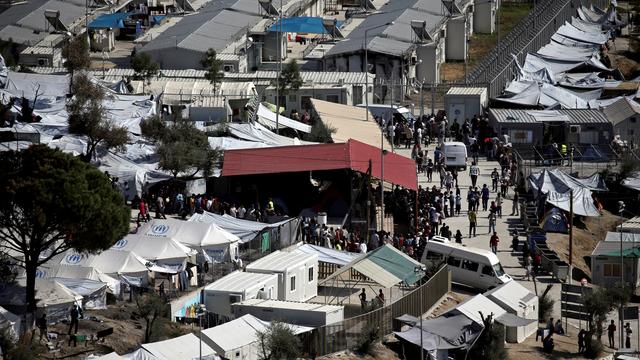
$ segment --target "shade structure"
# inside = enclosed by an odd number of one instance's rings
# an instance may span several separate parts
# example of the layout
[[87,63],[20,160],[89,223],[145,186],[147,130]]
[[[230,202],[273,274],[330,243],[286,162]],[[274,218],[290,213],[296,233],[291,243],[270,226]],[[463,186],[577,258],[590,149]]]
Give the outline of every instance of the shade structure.
[[[319,17],[292,17],[290,18],[284,18],[272,25],[269,29],[270,32],[284,32],[299,33],[322,34],[328,33],[326,29],[323,25],[323,19]],[[338,28],[342,26],[343,22],[339,20],[336,24]]]
[[371,161],[372,176],[381,179],[381,156],[384,157],[384,180],[399,185],[408,189],[417,190],[416,164],[413,160],[394,153],[388,153],[381,155],[381,149],[350,139],[345,143],[291,146],[256,149],[229,150],[225,152],[222,176],[231,176],[282,173],[329,170],[346,169],[366,173]]

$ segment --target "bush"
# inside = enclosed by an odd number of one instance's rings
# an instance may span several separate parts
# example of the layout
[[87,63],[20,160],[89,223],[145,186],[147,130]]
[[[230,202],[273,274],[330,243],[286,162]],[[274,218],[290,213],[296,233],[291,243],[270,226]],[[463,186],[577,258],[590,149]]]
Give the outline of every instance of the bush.
[[274,320],[269,327],[263,332],[257,332],[260,351],[260,360],[293,360],[299,358],[301,346],[300,341],[288,325]]
[[539,321],[545,321],[550,317],[555,301],[556,300],[551,299],[548,294],[545,293],[539,300],[538,315]]
[[381,339],[380,328],[376,323],[368,322],[364,327],[361,333],[357,344],[356,351],[362,354],[366,354],[373,355],[374,344]]

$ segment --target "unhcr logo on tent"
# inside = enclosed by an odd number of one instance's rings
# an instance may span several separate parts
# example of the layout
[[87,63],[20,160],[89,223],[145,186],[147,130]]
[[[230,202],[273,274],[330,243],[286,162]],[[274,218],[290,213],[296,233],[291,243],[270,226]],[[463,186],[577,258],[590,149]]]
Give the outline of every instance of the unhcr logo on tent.
[[125,247],[128,242],[126,239],[121,239],[116,242],[113,247],[115,249],[120,249],[124,247]]
[[169,230],[170,226],[163,224],[152,225],[150,233],[146,234],[148,235],[157,236],[162,236],[166,234]]
[[71,254],[67,256],[66,261],[67,263],[71,264],[75,264],[79,263],[82,259],[82,255],[80,254]]
[[38,269],[37,269],[35,274],[35,278],[40,279],[44,279],[46,276],[46,272],[42,270]]

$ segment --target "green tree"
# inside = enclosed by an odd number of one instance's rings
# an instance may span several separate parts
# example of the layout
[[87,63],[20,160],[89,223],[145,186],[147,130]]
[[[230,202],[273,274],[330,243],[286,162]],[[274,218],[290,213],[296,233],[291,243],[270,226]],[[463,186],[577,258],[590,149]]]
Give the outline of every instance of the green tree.
[[160,68],[159,64],[154,61],[149,54],[142,52],[136,54],[132,59],[131,63],[132,67],[136,74],[136,77],[149,81],[149,79],[157,74]]
[[62,49],[62,55],[65,60],[63,65],[69,72],[71,76],[70,89],[71,93],[74,93],[74,89],[73,84],[75,72],[77,71],[86,69],[90,67],[91,62],[89,54],[89,49],[86,36],[76,36],[69,41]]
[[144,342],[147,343],[153,341],[155,335],[159,331],[156,322],[165,315],[167,303],[158,295],[154,293],[150,293],[136,297],[136,305],[138,313],[145,322]]
[[80,252],[94,252],[108,248],[129,231],[130,211],[124,204],[121,194],[113,188],[108,178],[97,169],[70,155],[43,145],[34,145],[23,151],[9,151],[0,153],[0,248],[4,248],[21,255],[13,257],[26,271],[26,293],[27,311],[32,312],[36,310],[35,293],[35,280],[37,268],[55,256],[69,249],[74,249]]
[[160,169],[170,172],[176,178],[180,175],[186,179],[190,179],[200,172],[206,177],[211,175],[215,163],[219,156],[219,150],[211,148],[206,134],[195,127],[193,123],[187,120],[178,119],[174,122],[167,124],[156,115],[141,122],[141,131],[143,136],[155,143],[158,156]]
[[493,314],[488,315],[485,317],[480,311],[480,315],[483,321],[484,328],[473,346],[469,351],[473,353],[472,358],[482,360],[502,360],[507,359],[507,353],[504,347],[504,327],[500,325],[496,325],[493,319]]
[[206,71],[205,78],[210,81],[210,83],[214,85],[214,88],[217,88],[217,84],[220,83],[225,74],[222,71],[222,61],[217,58],[217,54],[214,49],[210,48],[206,53],[202,60],[201,59],[201,64]]
[[103,105],[106,96],[103,88],[97,85],[93,84],[86,74],[78,74],[74,82],[73,87],[75,95],[67,104],[69,131],[71,133],[85,136],[87,141],[87,147],[83,159],[88,162],[93,158],[98,146],[103,146],[108,149],[121,149],[129,140],[128,130],[124,127],[115,125],[112,120],[108,118],[106,110]]
[[300,341],[296,336],[292,329],[286,324],[274,320],[269,327],[263,331],[257,331],[260,353],[259,355],[261,360],[294,360],[299,358],[301,353],[301,345]]
[[319,119],[315,119],[313,123],[311,128],[311,132],[307,135],[305,137],[307,141],[317,142],[322,143],[333,143],[332,134],[336,133],[337,129],[336,128],[326,124]]
[[302,86],[304,82],[301,77],[298,63],[294,58],[291,62],[287,63],[280,73],[278,83],[280,96],[284,96],[288,94],[288,92],[292,90],[296,91]]

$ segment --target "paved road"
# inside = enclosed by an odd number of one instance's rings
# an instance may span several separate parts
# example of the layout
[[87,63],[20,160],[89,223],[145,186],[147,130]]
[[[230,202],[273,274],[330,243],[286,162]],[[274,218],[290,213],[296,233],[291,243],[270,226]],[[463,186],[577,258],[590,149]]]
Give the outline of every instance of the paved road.
[[[541,295],[548,284],[552,284],[552,288],[549,293],[550,297],[556,300],[554,305],[553,314],[554,319],[558,319],[560,315],[561,284],[547,275],[537,276],[537,283],[524,279],[525,271],[521,262],[521,252],[514,253],[511,248],[511,229],[521,223],[519,216],[510,216],[512,205],[512,199],[513,192],[511,188],[503,202],[503,217],[498,219],[496,229],[500,239],[497,255],[506,272],[521,284],[531,291],[536,292]],[[468,238],[468,228],[466,196],[468,187],[472,185],[468,171],[460,172],[458,176],[459,184],[463,201],[461,216],[448,218],[442,221],[449,225],[453,235],[459,228],[464,236],[463,243],[465,245],[489,250],[488,211],[478,211],[478,221],[477,236]],[[480,157],[479,161],[480,175],[476,184],[480,187],[485,183],[491,188],[490,174],[494,167],[499,169],[499,164],[495,161],[486,161],[486,158]],[[439,186],[439,176],[434,173],[433,182],[427,182],[426,176],[420,174],[417,182],[423,187]],[[571,319],[568,322],[569,332],[575,336],[581,326],[586,328],[586,323]],[[631,348],[637,348],[639,331],[637,321],[630,321],[634,333],[631,340]],[[395,151],[410,158],[410,150],[404,149],[395,149]],[[428,147],[429,155],[432,159],[435,144]],[[611,313],[607,321],[614,318],[618,324],[616,313]],[[489,200],[495,200],[496,193],[492,192]],[[616,334],[616,347],[618,343],[618,334]],[[602,340],[606,341],[606,333]]]

